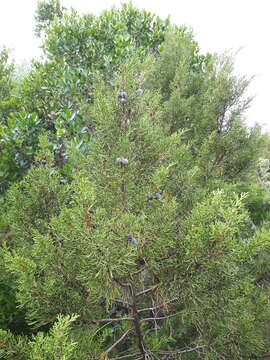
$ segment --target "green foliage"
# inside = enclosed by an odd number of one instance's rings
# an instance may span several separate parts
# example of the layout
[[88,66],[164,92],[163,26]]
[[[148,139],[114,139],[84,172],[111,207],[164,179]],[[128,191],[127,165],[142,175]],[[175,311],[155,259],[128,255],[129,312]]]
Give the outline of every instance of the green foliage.
[[[244,112],[251,100],[243,96],[250,80],[235,76],[231,54],[217,56],[201,54],[192,32],[183,27],[177,28],[149,13],[136,9],[130,4],[104,12],[100,16],[88,15],[79,16],[75,11],[63,14],[58,1],[40,2],[38,22],[45,31],[44,49],[48,59],[42,63],[33,63],[33,68],[21,83],[17,93],[21,111],[12,113],[1,127],[3,189],[23,175],[23,179],[9,187],[1,201],[3,211],[0,221],[2,247],[0,287],[3,310],[0,314],[2,356],[7,359],[82,359],[102,360],[127,358],[158,359],[236,359],[263,356],[269,345],[267,338],[269,283],[269,208],[267,187],[255,184],[257,165],[264,142],[258,127],[248,129],[244,122]],[[22,328],[15,337],[13,330],[19,315],[23,317]],[[268,163],[266,167],[260,163],[261,179],[267,177]]]
[[[190,216],[183,224],[182,230],[184,234],[183,239],[178,245],[179,267],[173,271],[179,276],[180,283],[177,287],[172,278],[171,288],[172,293],[179,289],[182,301],[186,308],[184,312],[180,328],[186,329],[180,333],[182,338],[196,343],[200,342],[209,345],[202,352],[206,358],[215,359],[219,358],[220,353],[224,354],[226,358],[239,358],[252,353],[259,353],[263,346],[260,323],[260,316],[264,313],[260,307],[261,315],[253,305],[253,298],[257,293],[258,309],[260,303],[259,292],[245,268],[245,261],[249,260],[250,254],[264,247],[265,243],[256,243],[252,241],[248,244],[239,239],[239,229],[245,228],[246,214],[239,199],[231,195],[229,199],[223,192],[217,192],[200,204],[195,207]],[[253,338],[253,332],[257,334]]]
[[[249,82],[245,77],[239,78],[234,74],[233,59],[230,54],[225,54],[219,57],[208,54],[204,56],[199,54],[199,49],[190,32],[184,30],[167,36],[166,40],[162,45],[162,51],[159,58],[155,61],[147,76],[146,87],[160,89],[164,100],[163,122],[169,125],[172,133],[179,130],[185,130],[185,139],[190,144],[201,172],[205,184],[212,180],[225,179],[229,181],[246,178],[257,166],[259,152],[263,145],[263,139],[260,135],[260,128],[249,129],[245,126],[243,115],[250,102],[249,98],[243,98]],[[254,148],[259,150],[254,152]]]
[[76,344],[68,338],[68,334],[71,323],[76,320],[76,315],[63,317],[64,316],[58,316],[57,321],[52,328],[48,336],[46,336],[42,333],[38,333],[35,337],[29,344],[30,349],[29,354],[29,359],[32,360],[44,359],[53,360],[51,359],[67,360],[71,359],[75,348]]
[[46,232],[47,227],[50,220],[53,216],[57,214],[67,201],[68,193],[69,195],[68,185],[62,184],[61,177],[57,171],[51,167],[51,164],[45,156],[38,161],[39,167],[32,167],[21,182],[13,185],[8,192],[6,198],[6,205],[8,209],[6,216],[10,225],[10,229],[16,240],[17,247],[20,241],[25,242],[31,239],[33,230],[37,230],[42,233]]
[[16,292],[16,288],[15,283],[13,277],[9,273],[5,271],[3,264],[2,253],[1,255],[1,266],[0,289],[0,328],[6,330],[10,330],[16,334],[24,332],[27,332],[28,328],[25,322],[24,311],[18,308],[18,303],[17,303],[15,294]]
[[[170,123],[173,131],[179,128],[189,128],[189,137],[200,142],[214,131],[220,134],[227,133],[237,123],[241,122],[241,116],[248,105],[250,100],[242,97],[249,82],[244,78],[238,79],[233,72],[233,60],[231,56],[225,56],[218,57],[210,56],[200,59],[197,65],[201,67],[201,71],[190,71],[190,53],[193,49],[192,42],[185,46],[185,52],[183,49],[183,42],[181,38],[174,37],[173,41],[170,38],[167,44],[168,48],[165,53],[165,58],[163,61],[161,54],[161,64],[166,59],[168,70],[173,75],[167,81],[165,93],[170,92],[170,97],[166,104],[166,109],[164,119]],[[179,65],[175,67],[175,52],[171,51],[176,48],[181,55],[178,57]],[[167,61],[168,56],[171,60]]]
[[165,34],[169,27],[169,19],[163,21],[158,17],[144,10],[138,10],[131,5],[126,3],[119,9],[113,8],[109,11],[104,11],[101,15],[97,17],[91,14],[79,16],[75,11],[65,15],[62,20],[56,19],[50,28],[46,32],[47,37],[44,46],[44,50],[49,59],[55,61],[61,61],[65,59],[66,63],[74,67],[79,67],[101,71],[107,75],[111,75],[112,71],[118,68],[121,62],[130,56],[136,51],[137,56],[143,58],[150,52],[158,53],[160,44],[164,41]]
[[26,110],[37,113],[44,122],[44,127],[48,130],[53,130],[53,122],[63,108],[76,109],[82,100],[86,101],[90,98],[91,85],[89,77],[90,75],[89,71],[84,71],[80,68],[70,68],[63,60],[58,62],[48,62],[42,63],[34,62],[32,70],[24,80],[18,94],[22,107]]
[[[160,89],[164,99],[167,101],[176,85],[178,89],[180,84],[183,92],[187,96],[195,95],[200,89],[201,83],[204,77],[203,73],[206,73],[207,68],[211,69],[212,58],[211,54],[204,55],[200,54],[200,50],[198,44],[194,39],[193,32],[184,27],[177,28],[175,27],[165,34],[165,40],[160,47],[160,55],[152,68],[149,72],[147,81],[149,88]],[[174,80],[176,84],[173,84]]]
[[14,68],[14,65],[8,63],[8,51],[5,47],[1,50],[0,57],[0,77],[1,97],[1,101],[2,101],[8,98],[10,93],[11,80],[11,76]]
[[77,344],[70,339],[69,335],[71,323],[76,320],[76,316],[66,316],[66,317],[59,315],[56,322],[50,330],[49,334],[45,335],[42,332],[38,333],[29,340],[25,337],[15,337],[9,332],[0,330],[0,356],[5,359],[28,360],[54,360],[52,359],[66,360],[73,359],[73,354]]
[[[13,96],[13,92],[15,85],[15,81],[13,80],[14,66],[13,62],[9,62],[9,54],[7,49],[3,48],[0,52],[0,124],[4,123],[10,112],[17,108],[16,107],[15,97]],[[0,145],[1,148],[1,142]]]
[[63,17],[63,13],[65,9],[66,8],[62,7],[59,0],[50,0],[48,1],[38,1],[35,18],[36,24],[35,29],[35,33],[37,37],[40,37],[43,32],[51,23],[54,19],[56,17],[61,18]]
[[257,226],[261,225],[265,222],[269,220],[270,210],[269,196],[269,192],[262,187],[254,184],[240,183],[233,186],[230,190],[233,189],[237,194],[245,193],[246,195],[244,199],[244,203],[249,212],[252,222]]
[[[52,171],[53,156],[49,151],[50,144],[43,139],[39,159],[46,158],[48,164],[38,164],[30,170],[22,183],[13,186],[7,193],[8,204],[7,221],[12,232],[13,241],[5,251],[5,267],[15,278],[17,288],[16,299],[25,311],[28,323],[36,329],[53,324],[59,314],[79,314],[71,332],[71,339],[78,344],[74,354],[77,359],[115,357],[120,354],[145,356],[153,354],[173,358],[173,351],[178,351],[180,356],[185,350],[192,349],[190,360],[194,354],[209,359],[218,359],[221,353],[227,358],[235,359],[261,354],[266,348],[265,337],[265,295],[254,281],[257,255],[264,252],[268,245],[265,238],[254,238],[248,222],[249,214],[245,206],[246,198],[233,192],[234,188],[226,187],[227,179],[223,171],[207,177],[204,170],[212,166],[214,133],[200,145],[195,139],[187,144],[186,132],[182,130],[172,131],[170,124],[163,121],[166,109],[162,95],[156,90],[145,89],[144,82],[148,82],[146,73],[154,59],[150,57],[143,63],[134,57],[123,65],[112,80],[114,86],[108,85],[102,76],[96,76],[94,93],[95,101],[85,106],[82,112],[84,118],[90,119],[93,133],[89,154],[83,155],[70,147],[67,163],[73,170],[73,182],[69,185],[60,185],[57,170]],[[249,146],[248,142],[231,157],[220,159],[219,166],[234,168],[238,153]],[[127,102],[122,105],[117,95],[123,89],[127,94]],[[241,136],[232,126],[226,136]],[[194,147],[201,145],[200,155],[194,153]],[[145,90],[141,95],[135,94],[138,88]],[[227,189],[211,191],[214,186]],[[128,159],[125,163],[120,163],[119,158]],[[214,179],[221,175],[217,186]]]
[[1,192],[6,188],[8,184],[15,181],[24,174],[26,170],[33,161],[38,142],[38,137],[41,127],[41,123],[36,114],[31,114],[21,111],[23,112],[15,112],[7,119],[6,124],[0,124],[0,140],[1,144],[0,163],[0,186]]
[[[39,2],[36,17],[37,25],[36,30],[39,35],[45,30],[46,34],[44,49],[48,60],[42,63],[33,62],[32,69],[19,86],[16,97],[22,111],[13,114],[1,132],[1,140],[4,148],[1,172],[1,186],[4,191],[9,184],[15,181],[22,175],[32,162],[34,155],[38,149],[38,137],[44,130],[50,133],[50,140],[55,151],[56,157],[62,156],[62,149],[69,140],[78,147],[85,148],[85,143],[89,138],[88,134],[91,130],[91,124],[87,127],[79,112],[80,104],[93,102],[93,96],[92,89],[94,76],[93,72],[100,71],[110,78],[112,74],[126,58],[130,57],[135,52],[142,60],[150,52],[157,53],[160,45],[164,40],[165,34],[169,27],[169,20],[164,21],[148,12],[138,10],[130,4],[123,5],[121,9],[114,8],[103,13],[98,17],[87,15],[80,16],[73,11],[69,13],[65,13],[58,0],[46,1]],[[21,150],[17,149],[18,136],[15,134],[18,127],[23,139],[27,136],[27,144],[21,143]],[[2,139],[2,133],[7,135],[8,139]],[[64,165],[60,160],[60,168]],[[18,126],[16,118],[20,121]]]
[[15,336],[10,332],[0,329],[0,358],[6,360],[25,360],[28,358],[26,357],[27,351],[27,341],[26,337],[20,336]]

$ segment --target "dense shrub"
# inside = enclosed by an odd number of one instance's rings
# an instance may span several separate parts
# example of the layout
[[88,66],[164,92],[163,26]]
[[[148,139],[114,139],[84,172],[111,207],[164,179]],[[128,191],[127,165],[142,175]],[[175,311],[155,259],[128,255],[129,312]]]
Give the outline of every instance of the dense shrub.
[[[95,360],[128,359],[248,359],[264,356],[269,346],[267,333],[269,318],[269,212],[267,188],[258,182],[257,166],[264,140],[258,127],[247,128],[244,121],[244,112],[250,101],[244,94],[250,80],[235,76],[231,56],[201,55],[191,32],[184,28],[177,28],[144,11],[140,11],[128,5],[102,13],[99,17],[56,12],[58,1],[52,0],[43,6],[44,16],[38,19],[45,31],[45,63],[36,63],[19,88],[20,112],[13,112],[2,126],[4,189],[13,182],[1,200],[3,211],[0,217],[1,253],[0,301],[4,304],[0,317],[0,355],[6,359],[91,359]],[[14,325],[22,315],[22,329],[15,334]]]

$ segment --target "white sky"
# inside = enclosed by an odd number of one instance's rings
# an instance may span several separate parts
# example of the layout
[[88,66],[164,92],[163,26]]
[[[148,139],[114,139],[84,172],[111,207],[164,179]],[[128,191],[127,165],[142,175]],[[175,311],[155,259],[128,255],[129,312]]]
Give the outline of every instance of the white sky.
[[[269,64],[270,48],[269,42],[270,28],[269,16],[270,12],[270,0],[264,0],[162,0],[133,0],[133,4],[139,8],[143,8],[164,18],[170,15],[172,23],[179,25],[183,24],[193,28],[196,38],[202,51],[216,52],[221,53],[229,49],[236,50],[242,48],[236,59],[236,72],[240,74],[255,75],[255,79],[250,87],[249,94],[256,95],[252,105],[246,114],[248,125],[257,122],[263,125],[265,130],[270,131],[270,117],[268,109],[269,93],[268,88],[270,81],[270,68]],[[12,54],[18,64],[41,54],[39,48],[40,43],[34,36],[34,14],[36,6],[36,0],[0,0],[0,46],[5,45],[13,50]],[[89,12],[97,14],[104,9],[109,9],[113,4],[118,5],[124,1],[114,0],[62,0],[62,5],[68,8],[71,6],[80,12]]]

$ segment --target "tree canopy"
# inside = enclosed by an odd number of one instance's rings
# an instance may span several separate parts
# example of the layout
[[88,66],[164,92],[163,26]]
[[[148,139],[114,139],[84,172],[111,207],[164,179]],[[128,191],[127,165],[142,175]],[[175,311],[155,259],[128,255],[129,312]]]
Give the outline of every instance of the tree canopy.
[[1,158],[2,213],[0,217],[1,242],[0,259],[0,302],[3,310],[0,314],[0,353],[3,359],[31,360],[46,359],[138,360],[205,359],[252,359],[266,356],[269,346],[269,189],[267,185],[269,164],[260,158],[268,155],[267,138],[261,135],[259,127],[248,128],[245,122],[245,112],[251,100],[244,94],[251,80],[235,75],[231,54],[202,54],[191,30],[173,25],[148,12],[137,9],[130,3],[95,16],[91,14],[78,15],[74,9],[69,12],[56,0],[38,3],[36,18],[39,34],[43,33],[44,61],[33,62],[31,71],[16,86],[16,107],[1,124]]

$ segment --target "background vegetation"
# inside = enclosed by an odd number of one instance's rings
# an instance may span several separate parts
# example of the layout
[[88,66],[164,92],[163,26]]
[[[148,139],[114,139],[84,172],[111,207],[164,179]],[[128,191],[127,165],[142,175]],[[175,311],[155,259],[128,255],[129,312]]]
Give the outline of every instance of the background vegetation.
[[30,69],[22,76],[16,76],[6,48],[0,52],[0,180],[1,191],[0,240],[0,357],[4,359],[33,360],[44,359],[143,360],[198,359],[256,359],[267,356],[269,345],[269,237],[270,233],[269,210],[269,137],[261,134],[259,126],[248,128],[245,123],[245,112],[251,101],[244,94],[251,80],[235,75],[231,54],[202,54],[190,29],[173,25],[151,13],[139,10],[129,3],[104,12],[99,16],[78,14],[63,8],[58,0],[38,2],[35,34],[43,39],[43,61],[33,61]]

